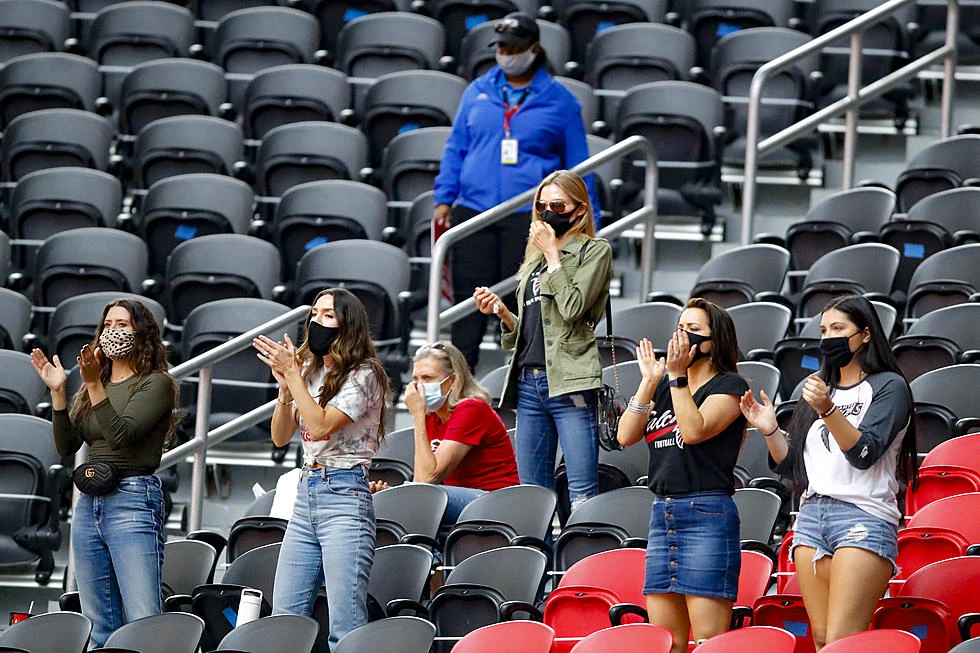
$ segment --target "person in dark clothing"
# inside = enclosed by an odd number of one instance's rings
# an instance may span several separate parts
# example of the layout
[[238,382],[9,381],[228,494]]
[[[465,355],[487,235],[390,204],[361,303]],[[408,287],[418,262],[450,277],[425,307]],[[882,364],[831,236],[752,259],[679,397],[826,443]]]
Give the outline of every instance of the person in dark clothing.
[[164,501],[160,478],[153,473],[159,465],[165,441],[175,432],[174,409],[177,405],[177,387],[169,372],[159,328],[149,310],[141,302],[122,298],[106,305],[93,342],[83,347],[78,358],[83,384],[69,406],[65,388],[66,374],[58,355],[49,360],[39,348],[32,351],[32,364],[51,392],[53,432],[57,449],[64,456],[73,455],[84,443],[89,445],[89,463],[112,463],[119,483],[98,497],[82,492],[72,515],[71,542],[82,612],[92,621],[91,646],[100,648],[114,631],[126,623],[162,612],[161,579],[164,543]]
[[[467,220],[539,184],[542,179],[555,170],[571,168],[589,157],[586,135],[578,100],[548,73],[547,56],[540,43],[539,27],[531,16],[516,11],[501,20],[496,29],[497,66],[469,84],[458,108],[434,185],[436,231]],[[452,250],[452,269],[455,303],[468,299],[478,285],[496,283],[516,273],[521,263],[530,219],[530,207],[525,207],[491,226],[461,240]],[[452,341],[463,353],[472,369],[479,360],[479,347],[486,329],[487,317],[477,312],[453,324]],[[587,181],[594,214],[598,215],[595,189],[590,175]],[[514,311],[517,305],[508,297],[508,306]]]
[[740,572],[739,517],[734,501],[734,469],[747,422],[739,410],[739,399],[749,386],[737,372],[738,347],[733,320],[724,309],[702,298],[691,298],[679,320],[678,327],[667,346],[667,358],[657,361],[652,344],[644,338],[636,349],[642,379],[619,424],[617,439],[627,447],[644,439],[649,449],[649,485],[654,495],[647,549],[645,591],[650,622],[670,629],[674,636],[673,653],[687,652],[689,632],[699,641],[728,630]]

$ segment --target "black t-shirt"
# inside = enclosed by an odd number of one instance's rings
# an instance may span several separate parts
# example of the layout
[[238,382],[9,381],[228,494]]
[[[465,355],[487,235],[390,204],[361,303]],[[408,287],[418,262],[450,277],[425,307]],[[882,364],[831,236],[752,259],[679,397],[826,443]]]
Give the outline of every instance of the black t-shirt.
[[[699,492],[718,491],[734,494],[734,469],[747,422],[741,414],[719,434],[699,444],[685,445],[678,430],[666,374],[654,394],[654,409],[646,425],[645,436],[649,450],[649,488],[656,493],[663,495],[680,495]],[[694,403],[700,407],[711,394],[725,394],[740,396],[748,389],[748,384],[739,374],[716,374],[693,394]]]
[[540,278],[540,268],[531,275],[527,283],[523,299],[524,305],[521,326],[521,350],[518,355],[518,367],[533,367],[544,368],[546,364],[543,329],[541,313]]

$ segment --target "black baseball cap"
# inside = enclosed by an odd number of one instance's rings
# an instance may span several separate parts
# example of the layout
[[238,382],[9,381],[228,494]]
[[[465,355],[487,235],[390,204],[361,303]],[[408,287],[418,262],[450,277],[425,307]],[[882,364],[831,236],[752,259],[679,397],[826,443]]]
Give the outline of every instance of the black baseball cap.
[[489,46],[508,45],[525,48],[540,40],[540,30],[534,18],[524,12],[515,12],[507,15],[498,21],[494,28],[497,38]]

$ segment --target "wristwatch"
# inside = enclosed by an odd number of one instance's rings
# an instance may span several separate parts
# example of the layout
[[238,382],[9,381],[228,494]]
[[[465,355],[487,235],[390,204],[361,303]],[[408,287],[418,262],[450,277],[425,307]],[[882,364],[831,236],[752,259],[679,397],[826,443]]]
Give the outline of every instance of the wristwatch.
[[686,376],[682,376],[675,379],[668,379],[668,387],[674,387],[683,388],[688,386],[688,379]]

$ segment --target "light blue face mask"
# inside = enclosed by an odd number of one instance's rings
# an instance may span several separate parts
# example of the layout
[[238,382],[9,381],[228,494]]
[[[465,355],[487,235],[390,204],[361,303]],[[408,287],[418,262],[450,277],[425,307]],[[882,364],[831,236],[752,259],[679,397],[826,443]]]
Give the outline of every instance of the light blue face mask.
[[433,413],[439,410],[443,405],[448,397],[448,393],[442,395],[441,388],[442,384],[452,375],[449,375],[440,382],[422,383],[423,393],[425,399],[427,412]]

